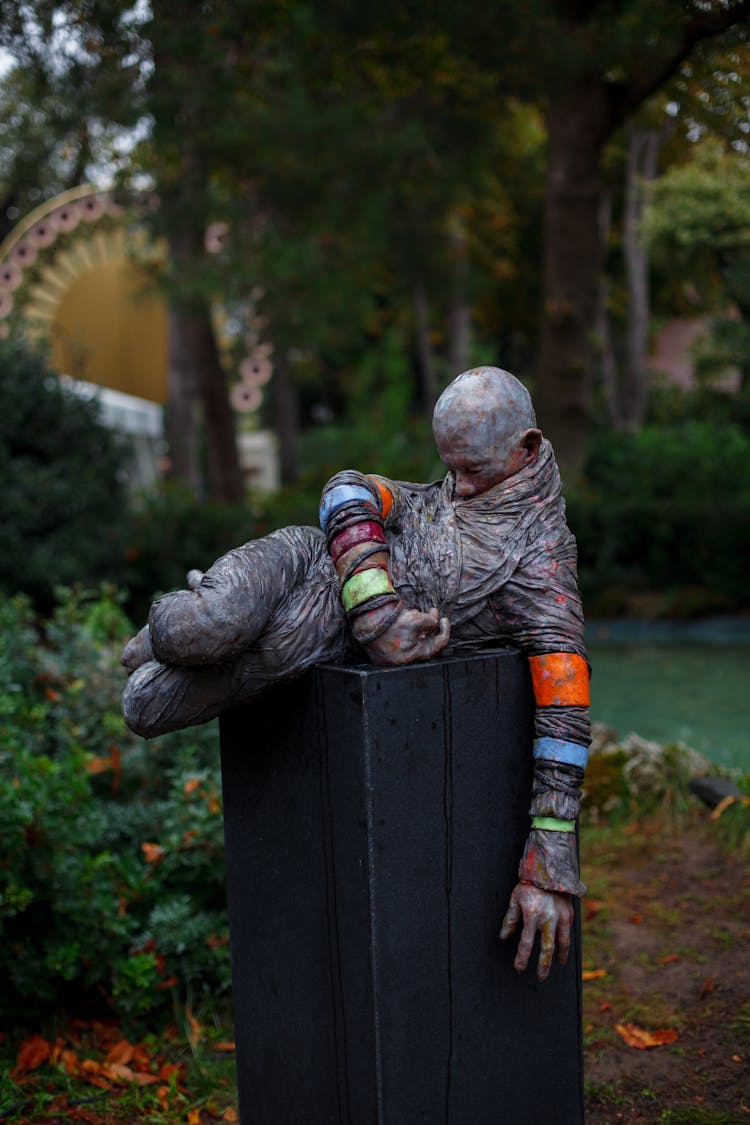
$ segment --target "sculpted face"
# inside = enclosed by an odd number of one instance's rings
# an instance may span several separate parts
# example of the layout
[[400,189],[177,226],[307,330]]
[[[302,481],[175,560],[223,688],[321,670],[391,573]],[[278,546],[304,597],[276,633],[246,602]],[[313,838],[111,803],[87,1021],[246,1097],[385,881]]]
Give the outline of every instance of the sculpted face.
[[439,398],[433,417],[433,432],[441,460],[455,476],[454,496],[462,499],[478,495],[514,475],[537,457],[541,440],[529,394],[520,382],[507,372],[491,367],[481,367],[465,372],[450,384]]

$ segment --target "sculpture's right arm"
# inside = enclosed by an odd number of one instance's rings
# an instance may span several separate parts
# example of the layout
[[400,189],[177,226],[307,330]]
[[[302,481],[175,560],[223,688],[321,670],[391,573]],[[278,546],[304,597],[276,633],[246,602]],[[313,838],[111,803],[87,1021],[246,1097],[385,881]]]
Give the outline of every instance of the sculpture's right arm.
[[390,571],[390,556],[385,533],[385,522],[398,500],[399,487],[380,477],[369,477],[351,470],[344,470],[331,479],[323,490],[320,511],[321,526],[327,537],[328,550],[341,583],[341,598],[351,632],[357,642],[363,646],[374,664],[397,665],[428,659],[445,647],[449,638],[449,626],[446,618],[441,619],[437,609],[424,613],[406,607],[394,587]]

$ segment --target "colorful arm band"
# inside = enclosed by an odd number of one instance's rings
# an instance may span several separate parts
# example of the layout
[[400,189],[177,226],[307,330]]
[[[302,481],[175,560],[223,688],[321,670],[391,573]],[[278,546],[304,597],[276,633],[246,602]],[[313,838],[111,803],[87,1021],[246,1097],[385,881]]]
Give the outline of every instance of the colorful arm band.
[[326,533],[332,517],[342,509],[348,506],[368,505],[374,515],[375,501],[371,489],[364,485],[338,484],[324,494],[321,502],[319,515],[321,528]]
[[357,572],[345,583],[342,589],[342,603],[347,614],[371,599],[386,594],[395,595],[395,591],[386,570],[379,568],[373,568]]
[[586,660],[579,654],[558,652],[530,657],[529,662],[535,699],[538,707],[567,706],[577,706],[586,707],[590,704],[589,671]]
[[552,831],[570,833],[575,832],[575,822],[570,820],[564,820],[551,817],[534,816],[532,819],[532,829],[539,829],[547,831]]
[[537,760],[575,766],[585,770],[588,760],[588,749],[584,746],[573,742],[547,737],[535,739],[534,746],[534,758]]

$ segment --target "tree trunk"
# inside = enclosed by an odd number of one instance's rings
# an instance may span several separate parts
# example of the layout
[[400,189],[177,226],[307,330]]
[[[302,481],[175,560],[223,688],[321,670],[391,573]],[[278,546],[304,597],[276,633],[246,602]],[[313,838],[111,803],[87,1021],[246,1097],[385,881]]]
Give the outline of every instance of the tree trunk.
[[467,243],[465,225],[460,214],[454,214],[451,218],[449,229],[449,239],[453,278],[449,316],[449,361],[451,378],[463,372],[469,366],[471,324],[467,290],[468,270]]
[[419,280],[415,285],[413,298],[414,302],[418,360],[423,404],[426,415],[430,417],[438,396],[438,380],[433,349],[430,338],[430,305],[423,282]]
[[197,498],[201,493],[201,476],[198,457],[198,407],[192,360],[188,339],[183,327],[183,318],[175,307],[169,309],[169,323],[166,428],[170,465],[169,476],[188,485]]
[[[615,425],[618,412],[617,385],[617,370],[610,326],[608,305],[609,299],[609,283],[606,270],[602,268],[599,274],[599,282],[597,320],[597,346],[599,355],[603,397],[609,419]],[[608,188],[603,188],[599,211],[600,238],[603,247],[608,244],[612,212],[612,194]]]
[[560,465],[574,474],[580,468],[583,460],[592,393],[599,279],[602,266],[602,241],[600,233],[600,205],[603,186],[599,159],[609,125],[609,106],[604,83],[596,78],[581,82],[573,91],[555,101],[548,114],[549,164],[545,203],[543,283],[544,297],[542,331],[535,398],[540,425],[553,442]]
[[623,428],[636,429],[642,424],[645,417],[648,395],[648,366],[647,362],[649,306],[649,261],[647,245],[641,230],[644,206],[644,185],[655,178],[661,137],[656,130],[640,128],[631,122],[627,127],[628,147],[623,235],[625,268],[628,293],[628,316],[625,367],[620,387],[618,421]]
[[[172,349],[181,356],[180,369],[184,385],[200,404],[204,433],[209,498],[221,502],[241,502],[245,497],[245,489],[237,451],[234,415],[228,399],[226,377],[220,361],[208,301],[194,293],[183,295],[178,291],[170,296]],[[194,273],[202,251],[202,231],[187,228],[169,235],[169,244],[173,270],[179,280]]]
[[273,386],[275,394],[276,427],[279,438],[279,452],[281,476],[283,484],[294,484],[298,478],[297,443],[299,428],[299,405],[297,391],[290,368],[288,356],[284,349],[280,348],[275,353]]

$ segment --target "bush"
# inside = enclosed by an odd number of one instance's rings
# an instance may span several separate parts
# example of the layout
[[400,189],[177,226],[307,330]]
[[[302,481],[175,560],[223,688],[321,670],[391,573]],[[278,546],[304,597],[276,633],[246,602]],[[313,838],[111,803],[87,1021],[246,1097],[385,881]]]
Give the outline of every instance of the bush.
[[124,493],[119,478],[123,455],[115,437],[97,422],[95,406],[72,395],[48,368],[42,358],[15,342],[0,342],[0,480],[0,589],[10,593],[23,588],[39,602],[51,606],[54,586],[83,580],[96,582],[108,576],[110,563],[120,550],[120,514],[124,508]]
[[615,590],[662,591],[665,608],[683,603],[686,613],[748,607],[746,561],[750,553],[750,437],[745,429],[729,420],[689,418],[661,425],[648,425],[636,434],[603,431],[595,435],[586,469],[587,484],[573,491],[568,498],[568,521],[578,540],[582,591],[589,610],[615,608]]
[[111,592],[92,599],[67,592],[40,631],[27,598],[16,596],[0,608],[0,969],[4,983],[0,996],[0,1016],[29,1015],[72,999],[106,1005],[124,1014],[156,1013],[172,1004],[172,992],[213,998],[229,992],[230,980],[224,881],[221,793],[215,730],[208,728],[147,743],[126,731],[118,710],[123,677],[117,662],[121,643],[130,628]]

